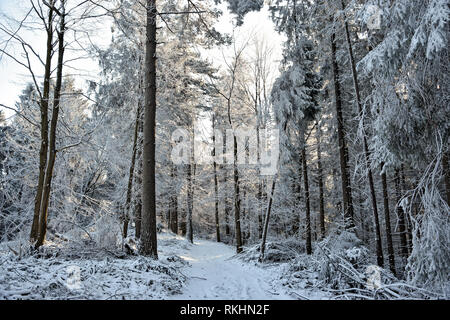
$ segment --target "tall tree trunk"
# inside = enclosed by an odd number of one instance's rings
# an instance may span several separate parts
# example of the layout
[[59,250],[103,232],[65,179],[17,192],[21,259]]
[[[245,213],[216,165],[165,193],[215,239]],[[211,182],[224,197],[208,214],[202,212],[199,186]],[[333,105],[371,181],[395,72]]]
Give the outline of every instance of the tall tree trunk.
[[141,225],[142,223],[140,253],[146,256],[150,256],[156,259],[158,258],[157,249],[156,210],[155,168],[155,149],[156,105],[156,32],[156,18],[157,14],[156,5],[156,0],[147,0],[146,46],[145,73],[146,84],[145,89],[144,134],[143,159],[143,174],[142,197],[142,210]]
[[296,201],[297,205],[295,206],[294,204],[292,213],[293,215],[293,222],[292,231],[295,235],[299,234],[301,219],[300,215],[301,215],[302,196],[301,195],[302,190],[301,185],[303,172],[302,169],[302,163],[300,163],[296,181],[293,181],[294,186],[296,190],[293,191],[296,196]]
[[319,197],[319,211],[320,229],[321,239],[324,239],[326,231],[325,228],[325,220],[324,199],[324,195],[323,172],[322,166],[321,143],[321,132],[320,121],[317,124],[317,163],[318,175]]
[[263,196],[262,192],[263,186],[263,182],[261,177],[259,177],[258,189],[258,193],[257,196],[259,209],[258,212],[258,227],[257,225],[258,231],[258,238],[260,239],[262,238],[263,228]]
[[130,218],[130,208],[132,192],[134,176],[136,157],[138,146],[139,125],[140,119],[141,107],[139,104],[136,113],[135,127],[134,134],[132,154],[127,189],[125,208],[123,226],[123,235],[122,233],[123,238],[127,238],[129,220]]
[[47,161],[48,145],[48,112],[50,88],[51,66],[51,62],[53,54],[53,19],[54,15],[53,4],[54,0],[50,0],[50,7],[48,15],[47,30],[47,37],[46,56],[43,93],[40,102],[40,109],[41,121],[40,126],[41,142],[39,156],[39,175],[37,188],[34,203],[34,212],[32,225],[30,235],[30,240],[33,244],[37,240],[39,231],[39,221],[42,196]]
[[248,208],[246,200],[247,198],[247,192],[243,184],[242,187],[242,203],[243,201],[241,208],[242,212],[241,215],[242,239],[242,245],[245,245],[247,236],[245,225],[246,227],[247,215],[247,208]]
[[309,189],[308,172],[307,168],[306,149],[306,143],[305,139],[303,139],[304,141],[301,153],[302,153],[302,163],[303,173],[304,189],[305,195],[306,217],[306,252],[308,255],[312,254],[311,233],[311,223],[310,200],[310,194]]
[[174,187],[171,191],[170,212],[169,221],[170,229],[173,233],[177,234],[178,230],[178,194],[176,186],[175,177],[176,166],[172,165],[171,170],[171,182]]
[[382,182],[384,209],[385,220],[386,236],[388,252],[388,256],[390,269],[394,275],[396,275],[395,260],[395,255],[394,251],[393,244],[391,229],[390,215],[389,206],[389,202],[388,189],[387,178],[386,174],[384,170],[384,163],[382,163],[381,166],[382,175],[381,173]]
[[358,201],[359,203],[359,214],[361,222],[361,238],[363,242],[368,243],[367,238],[367,227],[364,214],[363,203],[363,195],[361,191],[359,191]]
[[263,262],[263,261],[265,257],[265,249],[267,237],[268,229],[272,207],[274,193],[276,185],[276,181],[278,176],[278,174],[274,176],[271,188],[271,191],[268,204],[264,223],[262,239],[261,243],[260,250],[259,262]]
[[168,195],[169,201],[167,205],[167,210],[166,210],[164,218],[165,220],[167,230],[170,230],[171,226],[171,220],[170,222],[171,212],[171,204],[170,195]]
[[[242,242],[240,214],[240,197],[239,176],[237,164],[238,160],[237,150],[238,152],[237,139],[235,134],[233,130],[233,156],[234,154],[233,160],[234,160],[233,164],[234,196],[234,202],[235,224],[235,229],[236,251],[238,254],[242,252]],[[233,129],[233,125],[231,117],[231,97],[227,101],[228,119],[230,127]]]
[[[262,124],[261,117],[262,119],[261,112],[261,97],[257,88],[255,85],[255,111],[257,119],[256,133],[257,135],[257,159],[258,167],[257,171],[258,177],[258,182],[257,201],[258,209],[257,213],[258,217],[258,238],[260,239],[262,238],[263,222],[264,209],[262,201],[263,196],[262,195],[263,184],[263,180],[261,176],[261,167],[260,169],[261,161],[261,122]],[[255,82],[258,83],[258,81]]]
[[348,172],[348,153],[346,141],[346,135],[342,110],[341,94],[341,90],[339,76],[339,70],[336,55],[337,48],[336,45],[336,37],[334,32],[331,37],[331,56],[333,73],[334,83],[335,102],[337,122],[337,127],[339,146],[341,177],[344,211],[345,228],[348,230],[354,230],[353,209],[350,178]]
[[[411,253],[413,248],[412,237],[413,239],[412,232],[412,222],[409,216],[410,215],[405,214],[405,231],[407,235],[408,250],[410,254]],[[401,189],[403,193],[407,190],[407,188],[404,166],[402,163],[400,171],[401,185],[400,191]]]
[[407,238],[406,225],[405,214],[403,209],[400,205],[401,197],[401,191],[400,172],[397,168],[395,171],[395,180],[397,208],[398,224],[400,239],[401,246],[400,251],[405,264],[408,254],[408,249]]
[[180,214],[181,212],[180,218],[179,229],[181,233],[181,236],[185,237],[187,232],[186,223],[186,211],[181,208]]
[[219,213],[218,185],[217,170],[216,155],[216,151],[215,124],[215,116],[214,113],[212,118],[213,140],[213,158],[214,177],[215,197],[215,216],[216,234],[216,238],[217,242],[221,242],[220,234]]
[[[225,209],[224,207],[225,223],[225,233],[228,237],[231,233],[230,226],[230,214],[231,210],[229,198],[228,188],[228,177],[227,168],[223,165],[222,164],[222,169],[224,176],[224,190],[225,196],[224,203]],[[224,149],[225,151],[226,149],[226,139],[223,139]]]
[[238,159],[237,150],[237,138],[233,132],[234,138],[234,162],[233,166],[234,170],[234,200],[235,222],[235,227],[236,249],[237,254],[242,252],[242,240],[241,229],[240,212],[241,208],[240,203],[241,199],[240,198],[240,192],[239,179],[237,163]]
[[[384,263],[382,247],[381,232],[380,228],[377,204],[376,195],[374,184],[373,176],[371,168],[370,157],[366,134],[364,130],[364,118],[363,121],[363,144],[365,156],[365,161],[371,197],[372,205],[375,227],[375,231],[377,258],[377,264],[383,268]],[[356,100],[358,106],[358,110],[361,116],[363,116],[362,106],[356,65],[354,57],[350,35],[349,30],[348,24],[345,20],[344,25],[345,31],[349,57],[350,61],[353,81]],[[343,0],[341,2],[343,11],[344,9],[344,4]]]
[[186,226],[186,238],[187,238],[189,242],[193,243],[193,226],[192,222],[193,206],[193,184],[192,179],[193,181],[192,172],[192,165],[189,163],[187,166],[187,180],[188,184],[187,199],[187,205]]
[[56,148],[56,133],[60,106],[60,102],[62,86],[62,79],[64,56],[65,47],[64,38],[66,29],[65,20],[65,0],[61,1],[60,18],[60,29],[58,32],[58,52],[57,73],[52,112],[52,117],[50,126],[49,147],[49,156],[45,173],[40,212],[38,238],[34,247],[38,248],[44,243],[47,230],[47,223],[51,189],[53,174],[57,151]]
[[[270,195],[267,207],[266,212],[263,229],[262,239],[261,243],[260,250],[259,262],[262,262],[264,259],[266,242],[267,238],[268,228],[270,219],[271,209],[272,211],[273,198],[276,186],[276,182],[278,178],[278,174],[280,163],[279,165],[280,159],[280,155],[278,161],[278,166],[277,171],[273,179],[271,188]],[[287,120],[284,124],[283,128],[284,132],[286,132],[287,126]]]
[[447,152],[444,152],[442,160],[442,166],[444,179],[446,194],[446,200],[448,205],[450,206],[450,180],[449,161],[449,151],[445,151]]
[[135,184],[137,192],[136,191],[135,220],[135,235],[137,239],[140,239],[141,233],[141,228],[142,206],[142,178],[143,156],[143,114],[142,109],[140,116],[139,125],[139,129],[138,150],[137,157],[138,165]]
[[173,233],[177,234],[178,232],[178,199],[177,195],[174,196],[173,209],[171,219],[171,229]]

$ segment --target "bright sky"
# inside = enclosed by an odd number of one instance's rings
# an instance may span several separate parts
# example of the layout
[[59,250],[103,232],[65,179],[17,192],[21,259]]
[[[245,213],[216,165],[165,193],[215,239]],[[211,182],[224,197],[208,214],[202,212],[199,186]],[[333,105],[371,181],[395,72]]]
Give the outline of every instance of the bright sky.
[[[0,102],[8,106],[13,107],[17,96],[21,90],[20,88],[26,83],[28,76],[25,69],[17,64],[7,57],[0,54],[1,57],[0,62],[0,74],[2,75],[0,78]],[[16,16],[17,12],[23,12],[23,8],[21,6],[21,1],[4,0],[0,0],[0,19],[3,24],[7,21],[3,18],[3,14],[10,16]],[[5,45],[2,41],[6,40],[2,37],[0,41],[1,48],[3,49]],[[11,111],[5,111],[8,116]],[[12,51],[17,54],[17,50]]]
[[[253,12],[248,14],[244,21],[244,25],[237,30],[238,38],[238,42],[243,40],[251,34],[256,38],[260,39],[264,38],[274,48],[273,57],[275,69],[277,68],[278,62],[281,58],[283,37],[274,31],[274,26],[271,20],[267,7],[259,12]],[[26,69],[5,56],[0,56],[0,103],[8,106],[13,107],[17,99],[27,82],[31,81],[31,77]],[[65,72],[74,73],[78,86],[83,86],[86,79],[96,79],[99,71],[96,61],[89,59],[84,59],[71,62]],[[18,19],[22,19],[27,11],[29,2],[26,0],[0,0],[0,21],[4,24],[9,24],[4,15]],[[90,33],[91,40],[101,46],[107,46],[111,38],[110,34],[110,23],[104,23],[93,27]],[[22,35],[42,57],[45,57],[45,39],[41,31],[29,32]],[[223,3],[221,7],[224,13],[216,27],[219,31],[231,33],[232,29],[233,16],[227,12],[226,7]],[[208,53],[210,59],[219,65],[223,59],[221,51],[217,50]],[[33,65],[36,74],[41,77],[38,81],[42,80],[42,76],[44,71],[42,66],[35,62]],[[17,47],[12,51],[16,57],[20,58],[22,53],[21,47]],[[80,52],[67,52],[68,59],[81,56]],[[0,39],[0,45],[3,50],[6,39],[2,36]],[[4,110],[7,117],[13,115],[12,111]],[[227,56],[226,49],[224,54]]]
[[[10,58],[0,53],[0,91],[0,103],[13,108],[26,83],[33,81],[28,70],[14,61]],[[99,71],[97,62],[90,58],[86,58],[87,54],[76,45],[71,45],[70,49],[66,50],[66,60],[76,59],[66,64],[65,73],[73,76],[76,81],[76,85],[81,87],[85,85],[87,79],[97,79]],[[9,19],[12,18],[21,21],[30,8],[28,0],[0,0],[0,23],[7,26],[12,30],[17,30],[18,23]],[[110,23],[105,23],[104,20],[95,23],[91,22],[83,23],[83,29],[88,30],[90,38],[94,40],[96,45],[103,47],[107,46],[110,42],[111,36],[110,27]],[[28,42],[44,61],[46,49],[46,40],[45,35],[42,29],[30,31],[22,29],[19,35]],[[32,67],[38,82],[42,82],[44,71],[44,66],[30,55]],[[25,61],[22,48],[17,45],[12,47],[9,42],[7,52],[11,54],[20,61]],[[87,47],[88,45],[87,37],[82,34],[78,33],[77,38],[81,44]],[[0,47],[4,50],[7,36],[0,32]],[[69,32],[66,36],[66,40],[71,42],[74,38],[73,33]],[[7,117],[13,115],[14,111],[4,110]],[[77,1],[72,1],[71,4],[75,5]],[[53,57],[55,61],[57,57],[56,53]],[[56,66],[56,61],[51,65]]]

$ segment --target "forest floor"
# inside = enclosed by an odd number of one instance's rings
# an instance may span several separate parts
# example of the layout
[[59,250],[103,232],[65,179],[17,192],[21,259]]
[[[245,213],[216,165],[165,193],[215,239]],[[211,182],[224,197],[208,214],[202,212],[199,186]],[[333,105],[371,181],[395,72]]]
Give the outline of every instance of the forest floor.
[[[366,285],[367,259],[364,247],[355,247],[353,234],[345,234],[329,239],[322,243],[322,252],[317,246],[315,255],[306,255],[298,241],[268,241],[266,248],[266,258],[264,263],[258,263],[259,245],[244,247],[245,251],[237,256],[234,246],[203,239],[195,239],[193,244],[180,236],[162,229],[158,234],[158,260],[133,254],[137,248],[130,237],[121,241],[120,235],[110,243],[102,236],[97,239],[94,233],[80,241],[50,235],[49,240],[37,251],[30,250],[27,239],[0,243],[0,300],[44,299],[49,300],[256,300],[290,300],[355,299],[439,299],[442,295],[412,286],[389,275],[385,269],[381,270],[379,287],[374,290]],[[361,265],[355,268],[351,261],[355,261]],[[128,254],[123,250],[128,246]]]
[[[195,239],[193,244],[183,247],[175,246],[182,249],[175,253],[190,264],[183,267],[181,271],[187,278],[181,293],[169,297],[169,299],[194,300],[228,300],[232,299],[249,300],[281,300],[304,299],[320,299],[325,297],[324,293],[316,291],[293,289],[283,285],[281,278],[283,268],[287,267],[287,264],[266,264],[262,265],[256,262],[244,261],[236,257],[235,247],[214,241]],[[164,243],[164,239],[174,239],[174,235],[166,234],[160,237]],[[182,240],[177,236],[178,240]]]
[[225,244],[207,240],[195,239],[194,244],[189,243],[186,239],[169,232],[164,231],[158,234],[158,246],[159,260],[133,255],[126,255],[119,249],[111,249],[100,248],[91,243],[85,246],[70,244],[66,242],[48,242],[39,254],[19,253],[23,245],[14,242],[0,244],[0,299],[49,299],[53,300],[70,299],[166,299],[189,300],[219,299],[228,300],[236,299],[251,300],[308,299],[324,299],[327,295],[317,289],[305,289],[303,285],[294,287],[289,284],[290,280],[286,278],[287,263],[260,264],[254,261],[246,261],[236,256],[234,247]]
[[186,275],[188,279],[185,286],[182,290],[183,294],[171,296],[174,299],[193,300],[210,299],[238,299],[261,300],[284,299],[293,299],[292,295],[287,294],[282,288],[276,287],[273,283],[274,277],[273,268],[266,269],[240,261],[234,257],[236,251],[233,247],[220,243],[204,240],[195,240],[193,245],[186,251],[181,253],[180,257],[190,263],[182,272]]

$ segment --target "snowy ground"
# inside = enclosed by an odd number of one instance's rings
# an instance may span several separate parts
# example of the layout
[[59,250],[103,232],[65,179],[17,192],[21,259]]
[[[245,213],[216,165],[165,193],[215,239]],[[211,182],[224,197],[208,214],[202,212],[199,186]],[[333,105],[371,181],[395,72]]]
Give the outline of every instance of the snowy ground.
[[170,299],[191,300],[214,299],[241,299],[256,300],[317,298],[321,296],[311,295],[305,291],[293,290],[281,284],[280,277],[283,265],[261,266],[255,263],[243,261],[235,257],[234,247],[208,240],[195,240],[194,244],[190,244],[183,238],[170,233],[163,232],[158,235],[159,251],[159,260],[155,261],[143,257],[129,256],[119,256],[111,250],[87,249],[61,248],[54,244],[49,245],[46,249],[47,254],[45,258],[24,255],[19,257],[8,248],[14,249],[11,244],[0,249],[0,299]]
[[203,240],[196,240],[190,250],[181,253],[181,257],[189,262],[190,266],[184,268],[183,273],[187,276],[188,280],[182,294],[172,296],[173,299],[191,300],[212,299],[244,299],[254,300],[293,299],[293,297],[285,292],[281,287],[275,287],[273,283],[274,278],[272,269],[263,269],[257,266],[249,264],[233,258],[235,254],[234,248],[220,243]]
[[[178,270],[186,263],[175,256],[165,256],[157,261],[146,257],[124,255],[121,251],[90,246],[70,246],[53,243],[46,244],[41,253],[44,257],[39,257],[35,255],[16,255],[18,251],[11,242],[6,247],[13,250],[6,251],[3,245],[0,251],[0,299],[91,299],[164,299],[173,294],[180,293],[186,278]],[[183,246],[181,242],[177,245]]]

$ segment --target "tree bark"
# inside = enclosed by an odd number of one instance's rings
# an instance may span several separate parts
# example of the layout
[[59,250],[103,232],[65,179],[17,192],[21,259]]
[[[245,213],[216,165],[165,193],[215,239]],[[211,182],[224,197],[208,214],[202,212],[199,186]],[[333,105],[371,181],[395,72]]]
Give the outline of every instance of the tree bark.
[[359,213],[361,225],[360,227],[361,229],[361,240],[367,244],[368,243],[367,238],[368,231],[367,228],[368,228],[366,224],[363,207],[363,195],[361,191],[359,191],[358,199],[359,207]]
[[248,234],[246,230],[245,226],[248,226],[248,215],[247,217],[248,211],[247,192],[243,184],[242,187],[242,198],[242,202],[243,202],[241,207],[242,213],[241,213],[242,241],[242,245],[244,245],[247,243],[246,241]]
[[[273,201],[274,192],[276,187],[276,183],[278,176],[280,158],[279,156],[278,163],[278,168],[277,172],[274,177],[273,180],[271,188],[270,195],[267,207],[264,223],[262,238],[260,249],[260,251],[259,262],[263,262],[265,253],[265,249],[269,224]],[[283,128],[285,132],[287,127],[287,122],[285,122]]]
[[155,165],[155,149],[156,105],[156,32],[156,18],[157,14],[156,5],[156,0],[147,0],[146,46],[145,73],[146,84],[145,89],[144,134],[143,163],[142,207],[142,212],[141,223],[142,223],[140,252],[142,255],[149,256],[155,259],[158,259],[157,246],[156,213]]
[[272,209],[273,197],[276,185],[277,175],[275,175],[273,180],[269,200],[265,217],[261,246],[260,247],[260,251],[259,262],[263,262],[263,261],[265,257],[265,249],[267,237],[268,229],[270,218],[271,211]]
[[263,228],[263,196],[262,192],[263,186],[263,181],[261,177],[259,177],[258,190],[258,191],[257,195],[259,208],[258,213],[258,238],[260,239],[262,238]]
[[239,179],[237,163],[238,159],[237,152],[237,139],[233,132],[234,138],[234,162],[233,166],[234,170],[234,200],[235,222],[235,229],[236,247],[236,251],[238,254],[242,252],[242,237],[241,233],[240,208],[240,192]]
[[336,37],[334,32],[331,37],[331,56],[333,73],[334,83],[335,103],[337,122],[338,139],[339,143],[340,164],[341,174],[342,192],[344,211],[345,228],[348,230],[354,230],[352,197],[351,192],[351,184],[348,172],[348,153],[346,141],[346,135],[342,110],[341,94],[341,90],[339,76],[339,70],[336,55],[337,48],[336,47]]
[[444,180],[445,183],[446,197],[447,204],[450,206],[450,180],[449,161],[449,151],[445,151],[442,160],[442,165]]
[[134,133],[133,146],[132,155],[129,173],[129,178],[127,187],[127,191],[125,207],[123,226],[123,235],[122,233],[123,238],[127,238],[129,220],[130,218],[130,208],[132,192],[134,176],[135,167],[138,144],[139,125],[141,109],[141,107],[139,104],[136,113],[135,128]]
[[193,226],[192,222],[193,206],[193,186],[192,179],[193,181],[192,174],[192,165],[188,163],[187,168],[187,180],[188,184],[187,199],[187,205],[186,226],[186,238],[187,238],[189,242],[193,243]]
[[[257,158],[258,168],[257,172],[258,176],[258,184],[257,199],[258,209],[257,213],[258,217],[258,238],[260,239],[262,238],[263,222],[263,217],[264,213],[262,201],[262,196],[263,182],[261,176],[261,171],[260,167],[261,163],[261,136],[260,138],[261,130],[261,112],[262,112],[260,108],[261,104],[261,98],[257,84],[255,86],[255,111],[257,119],[256,133],[257,135]],[[256,84],[260,81],[258,76],[257,78]]]
[[34,212],[32,225],[30,235],[30,242],[35,243],[38,237],[39,229],[40,212],[45,175],[47,161],[48,145],[48,112],[50,88],[51,66],[51,62],[53,54],[53,19],[54,15],[53,4],[54,0],[50,0],[50,6],[48,15],[47,30],[47,37],[46,56],[43,93],[40,102],[40,111],[41,119],[40,128],[41,142],[39,156],[39,175],[37,188],[34,203]]
[[60,102],[62,86],[62,79],[64,56],[65,47],[64,38],[66,29],[65,20],[65,0],[61,1],[60,29],[58,32],[58,52],[57,73],[52,112],[52,117],[50,126],[49,147],[49,155],[45,172],[44,184],[43,187],[39,221],[39,227],[38,238],[34,248],[38,248],[44,244],[47,229],[48,210],[49,206],[52,180],[57,151],[56,148],[56,133],[60,106]]
[[171,191],[172,192],[171,196],[169,220],[170,229],[173,233],[177,234],[178,230],[178,193],[176,189],[175,180],[175,175],[176,167],[172,164],[171,171],[171,177],[172,183],[174,187]]
[[[297,177],[297,180],[298,181],[294,182],[295,188],[294,194],[296,195],[296,201],[297,205],[295,207],[294,205],[293,214],[293,225],[292,230],[293,234],[298,234],[300,229],[301,217],[300,217],[302,201],[302,195],[301,197],[302,189],[301,185],[302,181],[303,169],[301,161],[303,159],[300,159],[299,170]],[[301,153],[300,156],[301,158]]]
[[382,162],[381,167],[382,175],[381,173],[382,182],[384,209],[385,220],[386,236],[388,252],[388,256],[390,269],[394,276],[396,275],[395,260],[395,255],[394,251],[393,244],[391,229],[390,215],[389,206],[389,202],[388,189],[387,178],[386,173],[383,171],[384,165]]
[[181,234],[181,236],[185,237],[187,232],[186,223],[186,212],[185,210],[181,210],[180,214],[181,212],[179,227]]
[[320,123],[317,123],[317,163],[318,175],[319,197],[319,211],[320,229],[321,239],[324,239],[326,231],[325,226],[325,220],[324,199],[324,195],[323,172],[322,166],[321,143],[321,130]]
[[141,110],[139,125],[138,151],[137,156],[138,165],[136,179],[135,183],[137,192],[136,193],[135,217],[135,235],[137,239],[140,239],[141,233],[141,228],[142,206],[142,178],[143,156],[143,110]]
[[217,242],[221,242],[220,232],[219,215],[219,209],[218,188],[217,168],[216,157],[216,151],[215,124],[215,117],[214,113],[212,118],[213,140],[213,160],[214,176],[215,198],[215,216],[216,234],[216,238]]
[[[237,150],[238,148],[237,143],[237,139],[235,134],[233,131],[233,150],[234,158],[233,167],[234,189],[234,202],[235,224],[235,229],[236,251],[238,254],[242,252],[242,242],[240,214],[240,196],[239,177],[237,164],[238,160]],[[231,117],[231,97],[227,100],[228,118],[230,127],[233,129],[233,125]]]
[[[405,231],[407,235],[408,250],[410,254],[411,253],[413,248],[412,237],[413,239],[412,230],[412,223],[410,218],[409,215],[405,214]],[[400,171],[401,186],[400,189],[404,193],[407,189],[404,166],[402,163]]]
[[[231,233],[230,224],[230,215],[231,209],[228,197],[229,196],[228,189],[228,179],[227,168],[223,165],[222,164],[222,168],[224,176],[224,189],[225,197],[224,201],[225,209],[224,207],[225,223],[225,233],[228,237]],[[224,149],[225,151],[226,149],[226,139],[223,139]]]
[[405,263],[408,256],[408,248],[406,230],[406,225],[405,214],[403,209],[399,204],[401,200],[401,194],[400,173],[398,169],[395,172],[395,180],[396,194],[397,206],[396,204],[397,209],[398,223],[400,238],[401,246],[400,251]]
[[309,189],[308,172],[307,168],[306,149],[306,142],[305,140],[302,149],[302,164],[303,172],[304,190],[305,194],[306,216],[306,252],[308,255],[312,254],[311,233],[311,223],[310,200],[310,194]]
[[[367,141],[367,137],[364,130],[364,118],[363,121],[363,144],[365,156],[365,160],[368,179],[369,183],[375,227],[375,231],[377,258],[377,263],[381,268],[384,265],[383,256],[381,234],[378,213],[377,203],[373,177],[370,160],[370,155]],[[356,65],[353,53],[352,45],[349,30],[348,24],[345,20],[344,26],[346,37],[351,68],[354,87],[355,94],[359,112],[362,116],[363,113],[361,101],[358,77],[356,70]],[[344,9],[344,4],[343,0],[341,2],[343,11]]]

